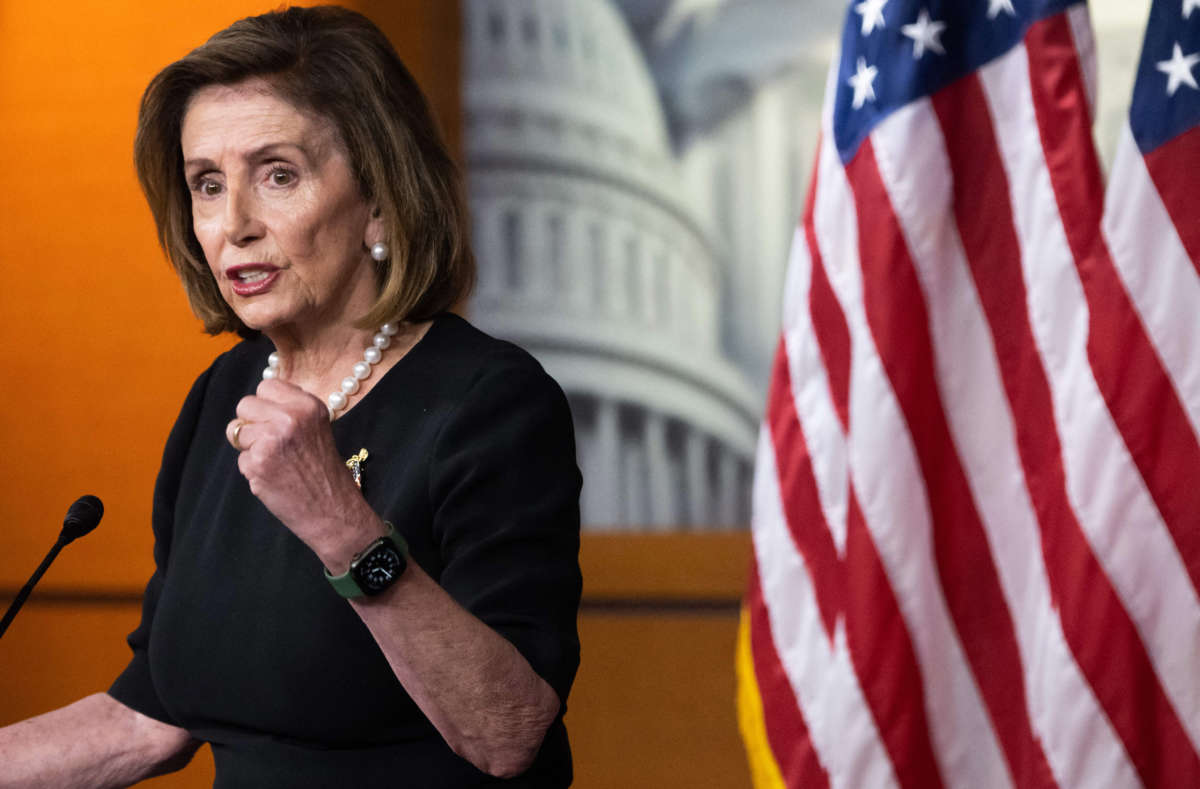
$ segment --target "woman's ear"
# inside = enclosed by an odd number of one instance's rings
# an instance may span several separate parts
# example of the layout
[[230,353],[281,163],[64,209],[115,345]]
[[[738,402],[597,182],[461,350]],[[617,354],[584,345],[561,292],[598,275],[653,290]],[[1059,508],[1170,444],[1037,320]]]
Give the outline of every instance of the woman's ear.
[[386,233],[379,206],[374,206],[371,212],[371,216],[364,230],[364,245],[367,249],[371,249],[376,243],[387,243]]

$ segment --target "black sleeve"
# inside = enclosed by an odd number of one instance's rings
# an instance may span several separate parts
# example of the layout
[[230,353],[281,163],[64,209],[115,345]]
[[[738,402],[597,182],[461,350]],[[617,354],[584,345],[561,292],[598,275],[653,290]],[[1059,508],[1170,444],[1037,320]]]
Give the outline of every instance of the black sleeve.
[[147,650],[157,605],[165,578],[172,537],[176,496],[185,461],[200,413],[206,387],[212,368],[195,381],[168,437],[155,487],[152,510],[155,570],[144,591],[141,624],[126,638],[134,656],[107,692],[113,698],[140,713],[172,725],[178,725],[164,708],[152,684]]
[[461,402],[443,425],[434,445],[430,479],[434,537],[440,546],[444,563],[440,583],[454,599],[516,646],[538,674],[565,700],[579,665],[579,645],[576,621],[581,591],[581,577],[578,563],[580,475],[576,464],[573,425],[564,393],[532,358],[516,351],[499,353],[504,359],[478,374]]

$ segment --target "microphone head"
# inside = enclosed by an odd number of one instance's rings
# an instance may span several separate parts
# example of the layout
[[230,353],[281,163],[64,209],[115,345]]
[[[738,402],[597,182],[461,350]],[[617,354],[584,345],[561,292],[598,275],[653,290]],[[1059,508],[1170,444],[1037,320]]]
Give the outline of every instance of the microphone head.
[[65,544],[92,531],[99,523],[103,515],[104,510],[103,505],[99,498],[93,495],[84,495],[75,501],[68,509],[59,538]]

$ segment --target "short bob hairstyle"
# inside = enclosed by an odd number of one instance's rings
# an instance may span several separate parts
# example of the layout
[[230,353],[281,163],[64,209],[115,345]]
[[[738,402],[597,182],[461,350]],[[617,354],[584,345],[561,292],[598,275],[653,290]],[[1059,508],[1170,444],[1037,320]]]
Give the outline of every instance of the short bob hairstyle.
[[315,114],[335,126],[364,197],[378,207],[391,253],[389,259],[375,265],[379,290],[376,302],[358,321],[360,328],[373,328],[387,321],[424,320],[466,298],[474,283],[475,270],[468,239],[468,222],[457,169],[447,152],[424,96],[383,33],[364,16],[341,7],[290,8],[241,20],[211,37],[207,42],[154,76],[142,98],[134,150],[138,176],[156,223],[159,242],[182,281],[192,308],[210,334],[233,331],[245,336],[251,334],[222,297],[193,231],[190,194],[185,178],[181,147],[182,122],[192,96],[201,88],[259,78],[298,110]]

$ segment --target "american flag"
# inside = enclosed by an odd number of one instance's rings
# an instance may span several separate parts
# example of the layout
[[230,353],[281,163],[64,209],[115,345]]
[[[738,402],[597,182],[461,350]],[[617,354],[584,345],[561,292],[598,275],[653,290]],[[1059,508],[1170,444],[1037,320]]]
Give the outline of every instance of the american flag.
[[831,69],[821,139],[805,215],[796,232],[785,290],[783,324],[757,456],[753,525],[754,558],[738,647],[739,716],[757,787],[1200,787],[1200,187],[1200,0],[1154,1],[1128,123],[1107,193],[1091,135],[1095,48],[1085,2],[1054,0],[857,0],[849,6],[840,56]]

